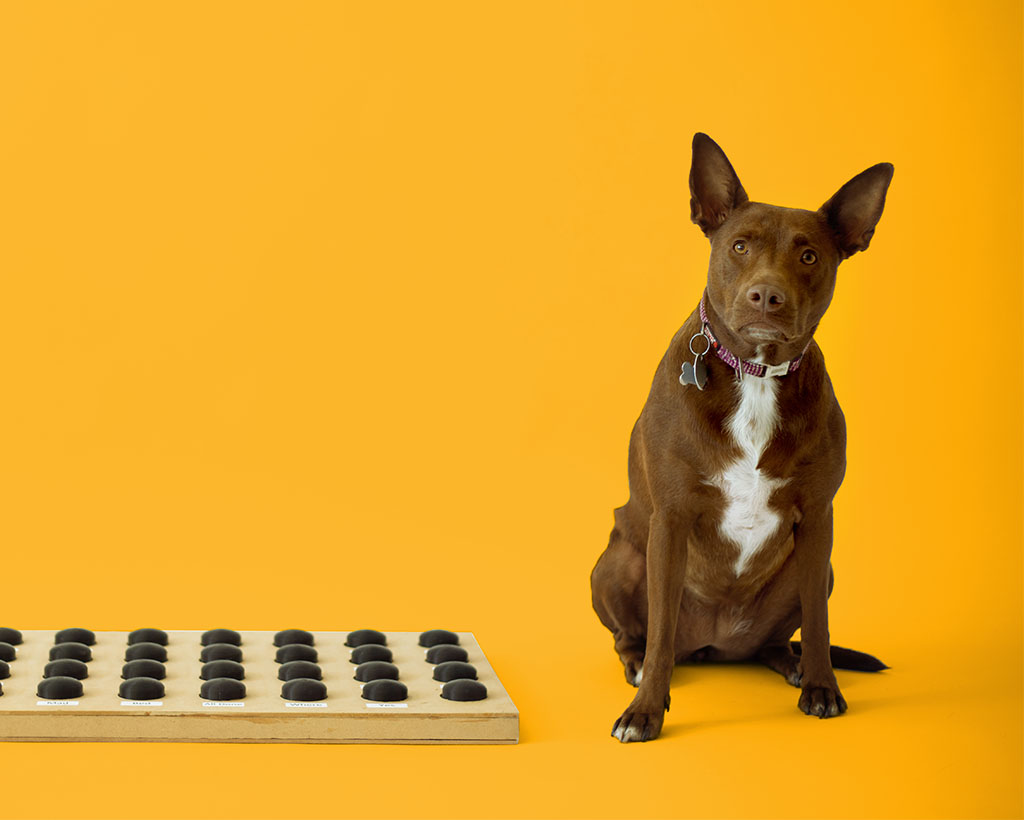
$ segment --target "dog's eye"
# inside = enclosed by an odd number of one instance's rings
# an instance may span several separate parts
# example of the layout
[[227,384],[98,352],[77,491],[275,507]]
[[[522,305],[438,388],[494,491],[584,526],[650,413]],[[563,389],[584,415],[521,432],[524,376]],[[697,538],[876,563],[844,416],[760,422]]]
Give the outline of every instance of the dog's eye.
[[815,264],[817,260],[817,256],[812,250],[807,250],[802,253],[801,260],[804,264],[811,265]]
[[737,240],[732,246],[734,251],[739,254],[746,254],[748,250],[746,243],[741,240]]

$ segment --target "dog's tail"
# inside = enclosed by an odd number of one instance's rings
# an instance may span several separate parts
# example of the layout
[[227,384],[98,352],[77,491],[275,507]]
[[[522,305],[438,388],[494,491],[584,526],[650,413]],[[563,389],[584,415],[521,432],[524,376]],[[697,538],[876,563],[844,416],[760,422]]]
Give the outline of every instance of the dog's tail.
[[[835,668],[860,671],[876,672],[891,668],[877,658],[869,654],[837,646],[831,644],[830,649],[831,664]],[[801,641],[790,641],[791,647],[794,653],[799,656],[801,652]]]

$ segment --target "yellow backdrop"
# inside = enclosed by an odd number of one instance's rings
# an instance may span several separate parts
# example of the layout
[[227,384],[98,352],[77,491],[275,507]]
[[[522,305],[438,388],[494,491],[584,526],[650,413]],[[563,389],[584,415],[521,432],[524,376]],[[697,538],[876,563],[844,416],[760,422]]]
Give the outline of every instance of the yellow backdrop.
[[[522,744],[507,748],[0,745],[0,814],[6,817],[541,816],[1001,817],[1021,815],[1021,8],[1019,2],[694,2],[5,3],[0,11],[0,340],[3,392],[0,408],[0,621],[13,627],[419,629],[474,630],[522,713]],[[849,473],[837,501],[832,639],[879,655],[893,667],[883,675],[839,674],[851,711],[840,720],[814,721],[796,711],[797,691],[759,667],[678,669],[664,739],[623,748],[607,734],[632,693],[589,602],[588,577],[626,492],[626,442],[661,353],[702,292],[709,246],[688,218],[689,140],[700,129],[722,144],[753,199],[814,209],[855,173],[884,160],[897,170],[872,248],[842,264],[835,301],[818,334],[850,428]]]

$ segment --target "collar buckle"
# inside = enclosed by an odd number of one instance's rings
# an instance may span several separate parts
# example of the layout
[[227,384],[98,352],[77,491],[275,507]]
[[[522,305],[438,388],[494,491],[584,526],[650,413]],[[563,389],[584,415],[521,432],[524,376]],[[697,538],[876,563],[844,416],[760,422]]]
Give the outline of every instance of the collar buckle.
[[775,377],[787,375],[790,368],[790,362],[789,361],[776,365],[766,365],[764,376],[767,377]]

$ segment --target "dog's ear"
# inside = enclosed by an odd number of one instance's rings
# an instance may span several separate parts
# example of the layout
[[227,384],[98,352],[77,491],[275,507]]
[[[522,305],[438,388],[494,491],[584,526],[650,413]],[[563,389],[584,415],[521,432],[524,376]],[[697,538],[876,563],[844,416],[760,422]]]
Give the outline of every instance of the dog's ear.
[[735,208],[748,201],[748,197],[726,155],[718,145],[703,132],[694,135],[692,163],[689,180],[691,195],[691,219],[708,236],[723,223]]
[[819,210],[826,218],[837,239],[837,243],[845,259],[856,252],[867,249],[883,211],[886,194],[894,172],[894,166],[889,163],[880,163],[866,170],[849,181],[830,199]]

